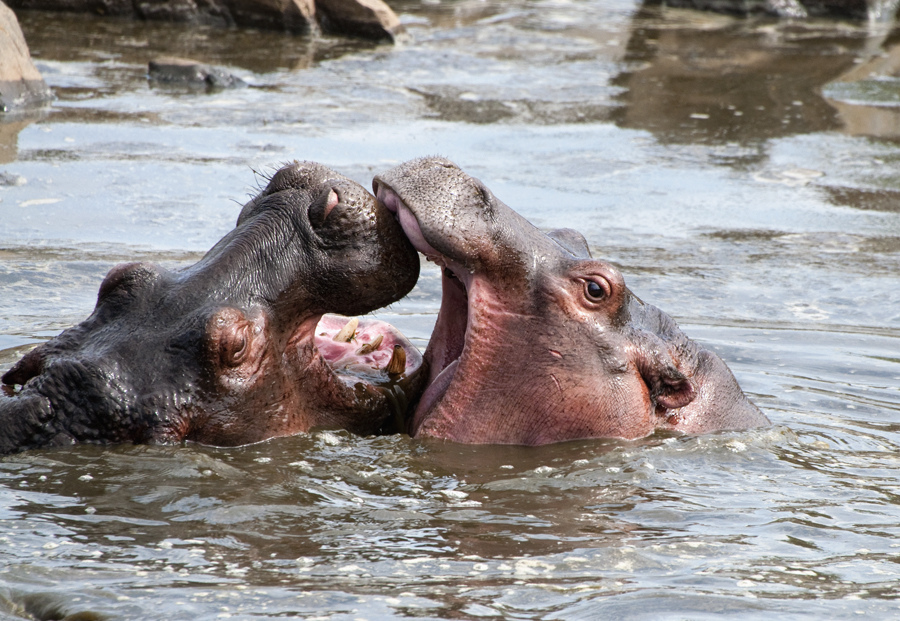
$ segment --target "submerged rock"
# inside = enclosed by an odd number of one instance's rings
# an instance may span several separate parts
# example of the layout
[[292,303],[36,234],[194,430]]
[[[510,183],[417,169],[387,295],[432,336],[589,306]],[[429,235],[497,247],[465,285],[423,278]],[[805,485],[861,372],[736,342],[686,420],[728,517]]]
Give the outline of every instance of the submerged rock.
[[51,92],[33,63],[25,40],[14,12],[0,0],[0,113],[42,104],[51,98]]
[[242,87],[246,86],[245,82],[227,71],[189,59],[174,57],[159,57],[149,62],[148,75],[150,81],[168,85],[185,86],[195,88],[218,89]]
[[[867,19],[870,12],[870,4],[865,0],[664,0],[663,4],[670,7],[687,8],[740,15],[765,14],[786,18],[827,17],[850,19]],[[872,0],[873,7],[877,0]]]

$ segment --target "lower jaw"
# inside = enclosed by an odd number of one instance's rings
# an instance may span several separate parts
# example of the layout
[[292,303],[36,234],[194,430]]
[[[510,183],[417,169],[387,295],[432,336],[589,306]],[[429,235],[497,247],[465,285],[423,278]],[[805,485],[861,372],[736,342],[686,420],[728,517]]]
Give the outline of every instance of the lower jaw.
[[455,375],[459,362],[455,360],[438,374],[422,395],[416,409],[410,430],[410,435],[415,437],[424,422],[428,419],[440,400],[446,393]]
[[[315,330],[307,333],[305,345],[298,345],[302,348],[308,348],[311,356],[307,372],[315,374],[317,379],[310,384],[318,386],[310,397],[319,413],[330,419],[329,412],[345,418],[329,423],[362,435],[383,434],[405,431],[409,407],[423,388],[427,378],[421,353],[397,330],[389,324],[369,317],[353,318],[332,314],[326,314],[316,319]],[[405,352],[405,364],[391,372],[395,346]],[[376,343],[375,347],[359,352],[362,347]]]
[[442,276],[442,299],[437,321],[425,355],[429,368],[429,384],[420,398],[410,426],[410,435],[415,436],[418,430],[446,393],[454,379],[465,344],[469,315],[467,290],[457,278],[448,276],[445,272]]

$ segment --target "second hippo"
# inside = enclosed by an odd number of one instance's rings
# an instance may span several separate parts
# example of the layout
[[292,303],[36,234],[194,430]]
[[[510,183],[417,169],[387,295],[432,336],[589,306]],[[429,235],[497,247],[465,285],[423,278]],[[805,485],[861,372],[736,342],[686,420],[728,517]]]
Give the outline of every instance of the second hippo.
[[408,238],[419,251],[443,268],[441,308],[425,357],[430,367],[428,385],[408,426],[412,436],[429,436],[467,443],[499,443],[533,445],[590,437],[640,438],[659,430],[693,433],[743,429],[765,425],[770,421],[743,394],[730,370],[718,356],[689,339],[668,315],[637,298],[626,286],[621,272],[610,263],[592,259],[583,236],[569,229],[545,234],[496,198],[488,188],[443,157],[412,160],[374,178],[376,197],[395,214]]
[[101,283],[95,310],[86,320],[27,353],[2,378],[0,390],[0,453],[80,442],[156,443],[189,440],[220,446],[241,445],[321,427],[340,428],[363,434],[377,433],[423,385],[422,358],[404,337],[383,322],[342,318],[325,313],[361,314],[401,299],[415,284],[419,269],[419,257],[393,217],[361,186],[324,166],[309,162],[296,162],[279,169],[262,192],[243,207],[235,227],[196,264],[175,272],[147,262],[115,266]]

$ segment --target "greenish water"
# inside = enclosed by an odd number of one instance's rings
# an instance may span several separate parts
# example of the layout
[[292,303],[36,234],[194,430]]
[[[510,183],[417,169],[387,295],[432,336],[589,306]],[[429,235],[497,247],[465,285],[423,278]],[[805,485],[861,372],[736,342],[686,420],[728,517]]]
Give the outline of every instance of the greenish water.
[[[894,77],[877,78],[877,90],[851,72],[893,52],[897,34],[838,22],[775,23],[645,7],[623,1],[395,3],[410,36],[397,46],[35,13],[19,15],[34,58],[58,98],[40,117],[0,126],[0,362],[5,371],[27,347],[88,316],[104,273],[116,262],[145,259],[176,266],[193,262],[234,224],[240,205],[261,181],[257,175],[293,158],[319,160],[368,186],[373,175],[411,157],[438,153],[450,157],[540,227],[576,227],[587,236],[595,255],[616,262],[635,294],[673,315],[689,335],[716,349],[775,425],[770,429],[696,437],[654,437],[638,442],[588,441],[537,448],[481,447],[321,432],[235,449],[201,447],[90,447],[30,452],[0,459],[0,616],[14,618],[194,619],[558,619],[851,618],[900,616],[900,449],[900,123]],[[228,67],[252,87],[206,93],[153,88],[146,80],[146,62],[159,54],[177,54]],[[379,313],[424,349],[439,305],[439,274],[427,265],[412,296]]]

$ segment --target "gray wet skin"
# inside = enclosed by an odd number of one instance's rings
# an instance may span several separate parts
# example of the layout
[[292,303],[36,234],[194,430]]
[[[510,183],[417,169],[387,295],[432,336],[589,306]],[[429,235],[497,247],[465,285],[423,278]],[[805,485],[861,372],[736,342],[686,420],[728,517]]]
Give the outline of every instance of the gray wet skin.
[[765,416],[745,396],[721,358],[687,338],[669,316],[630,293],[619,270],[607,262],[592,259],[584,238],[574,230],[558,230],[546,235],[494,196],[484,185],[444,158],[424,158],[407,162],[373,179],[377,198],[394,213],[411,242],[426,257],[444,267],[442,305],[425,357],[430,367],[428,384],[408,428],[412,436],[431,436],[466,443],[499,443],[535,445],[588,437],[641,438],[659,429],[692,433],[744,429],[770,424]]
[[295,162],[277,171],[263,191],[243,207],[235,228],[194,265],[176,272],[148,263],[123,264],[112,269],[102,283],[92,316],[25,355],[4,377],[0,396],[0,453],[80,442],[170,442],[189,440],[216,445],[240,445],[320,427],[341,428],[364,434],[377,432],[396,404],[398,388],[411,394],[420,388],[425,375],[414,369],[380,383],[343,382],[316,349],[314,331],[322,313],[361,314],[399,300],[416,284],[420,259],[391,214],[359,185],[317,163]]

